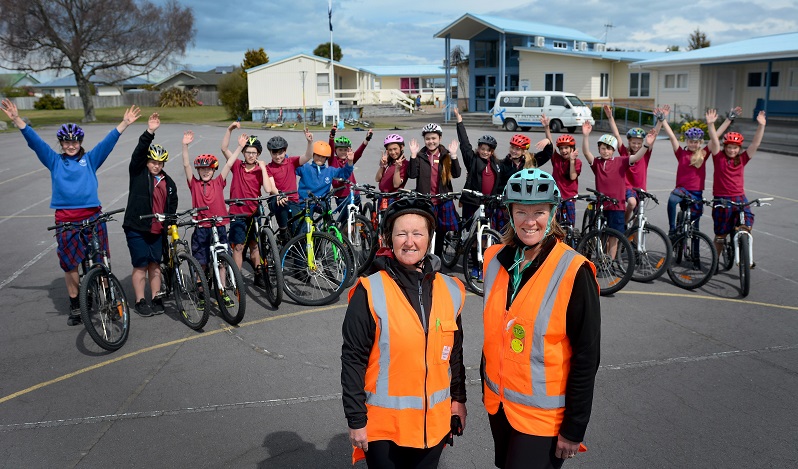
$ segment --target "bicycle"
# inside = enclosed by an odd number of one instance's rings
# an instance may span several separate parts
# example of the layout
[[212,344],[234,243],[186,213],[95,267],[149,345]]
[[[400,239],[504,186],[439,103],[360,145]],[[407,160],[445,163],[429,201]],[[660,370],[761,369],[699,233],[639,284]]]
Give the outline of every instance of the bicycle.
[[273,227],[270,218],[266,213],[263,203],[278,197],[284,198],[296,191],[284,193],[255,198],[227,199],[224,203],[241,206],[250,201],[257,201],[258,207],[254,215],[252,229],[258,234],[257,241],[260,257],[260,266],[252,266],[254,270],[259,267],[262,269],[265,286],[264,290],[267,301],[275,308],[282,303],[284,278],[282,268],[280,264],[280,247],[277,240],[277,233]]
[[343,229],[354,251],[357,270],[357,275],[361,275],[369,266],[374,259],[378,246],[375,232],[369,219],[360,213],[360,207],[355,201],[355,191],[365,191],[373,188],[367,185],[361,186],[346,179],[336,178],[334,179],[350,187],[350,192],[346,198],[346,202],[338,205],[330,214],[335,220],[336,226],[339,232]]
[[140,219],[156,218],[160,222],[165,223],[168,247],[161,262],[162,285],[160,290],[166,295],[173,295],[176,308],[180,315],[181,320],[191,329],[199,331],[205,326],[209,317],[208,309],[200,306],[204,293],[209,291],[207,282],[200,263],[191,254],[189,243],[181,238],[177,228],[184,226],[190,226],[194,223],[179,220],[187,215],[194,216],[200,211],[209,209],[205,207],[186,210],[180,213],[170,214],[157,213],[140,216]]
[[[576,250],[580,240],[581,240],[583,231],[574,227],[574,225],[567,220],[565,205],[566,202],[580,200],[586,200],[591,205],[595,200],[594,196],[581,195],[577,195],[564,200],[563,200],[557,210],[557,221],[565,233],[565,237],[562,241],[575,250]],[[583,227],[586,226],[583,220]]]
[[592,204],[595,208],[595,212],[588,227],[589,231],[583,235],[577,247],[577,251],[587,257],[596,267],[596,276],[602,296],[610,295],[622,289],[629,281],[633,275],[635,263],[634,250],[624,234],[607,226],[604,211],[604,201],[617,206],[619,201],[588,187],[587,191],[595,195],[596,199]]
[[712,202],[705,199],[695,199],[688,193],[677,194],[682,198],[679,204],[680,209],[676,218],[676,231],[672,243],[673,256],[668,269],[668,276],[679,287],[690,290],[698,288],[706,284],[714,275],[718,262],[718,257],[712,241],[707,235],[699,231],[696,225],[698,218],[693,218],[691,207],[697,204],[711,205]]
[[[210,248],[210,261],[206,268],[206,274],[208,278],[208,286],[213,290],[219,310],[225,321],[232,325],[236,325],[242,321],[246,310],[246,288],[240,271],[229,252],[229,246],[225,243],[220,242],[217,225],[225,219],[237,218],[228,214],[227,216],[217,216],[200,219],[192,219],[191,224],[198,225],[205,223],[210,223],[212,242]],[[209,298],[204,294],[206,303]]]
[[721,254],[724,270],[729,270],[736,263],[739,267],[740,284],[742,297],[746,297],[750,291],[750,270],[755,267],[753,255],[753,235],[750,230],[745,224],[745,215],[744,208],[753,205],[758,207],[772,205],[766,202],[772,201],[773,197],[766,197],[743,203],[720,198],[714,199],[712,203],[714,207],[736,207],[738,211],[738,217],[735,223],[734,232],[732,239],[728,236],[725,237]]
[[326,304],[337,300],[343,290],[354,276],[352,253],[341,240],[317,229],[312,217],[313,205],[325,202],[324,198],[317,197],[310,193],[304,200],[304,209],[288,223],[290,227],[299,217],[303,220],[305,231],[288,240],[281,253],[281,265],[284,276],[284,291],[292,300],[301,305],[314,306]]
[[[460,256],[463,255],[463,272],[466,283],[473,292],[481,296],[484,294],[482,275],[483,271],[484,252],[490,246],[501,243],[501,235],[495,230],[491,228],[490,221],[486,215],[485,203],[496,203],[501,199],[501,195],[485,195],[478,191],[463,188],[462,193],[468,193],[478,198],[480,202],[478,208],[468,220],[461,220],[462,224],[460,232],[450,231],[444,234],[443,248],[441,252],[441,261],[446,267],[451,268],[455,266]],[[468,226],[468,230],[463,229]]]
[[[125,208],[102,213],[96,220],[79,222],[67,222],[48,227],[48,231],[56,230],[56,234],[68,230],[78,230],[79,241],[88,246],[88,251],[79,268],[79,298],[81,319],[89,335],[97,345],[108,351],[115,351],[122,347],[128,338],[130,327],[130,312],[123,286],[112,272],[107,250],[101,249],[98,232],[100,224],[113,220],[112,215],[124,212]],[[91,241],[87,237],[87,231],[91,233]],[[94,261],[99,257],[100,262]]]
[[650,282],[658,278],[666,272],[673,256],[671,241],[663,230],[649,222],[645,213],[648,202],[652,200],[655,204],[659,203],[656,196],[640,188],[633,188],[638,196],[639,203],[630,227],[626,231],[625,235],[634,250],[636,263],[634,269],[632,280],[640,282]]

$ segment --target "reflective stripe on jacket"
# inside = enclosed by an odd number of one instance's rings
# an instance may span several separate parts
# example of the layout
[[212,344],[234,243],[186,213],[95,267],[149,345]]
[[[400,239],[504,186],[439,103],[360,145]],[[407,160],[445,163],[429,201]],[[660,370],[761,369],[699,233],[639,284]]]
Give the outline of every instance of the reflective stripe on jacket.
[[376,333],[365,376],[366,403],[368,419],[366,427],[369,441],[389,440],[403,447],[427,448],[440,442],[450,431],[451,408],[449,359],[453,348],[457,317],[461,312],[465,297],[464,286],[459,280],[437,273],[432,284],[432,303],[427,334],[416,312],[407,300],[399,287],[386,272],[381,271],[360,280],[368,296],[371,313],[376,323]]
[[489,414],[495,414],[502,403],[508,419],[513,428],[523,433],[539,436],[557,436],[565,410],[565,390],[570,369],[571,347],[566,331],[566,314],[577,271],[588,260],[563,243],[558,242],[534,274],[521,289],[508,309],[506,309],[509,274],[495,256],[505,245],[494,245],[485,252],[484,340],[483,353],[484,379],[484,403]]

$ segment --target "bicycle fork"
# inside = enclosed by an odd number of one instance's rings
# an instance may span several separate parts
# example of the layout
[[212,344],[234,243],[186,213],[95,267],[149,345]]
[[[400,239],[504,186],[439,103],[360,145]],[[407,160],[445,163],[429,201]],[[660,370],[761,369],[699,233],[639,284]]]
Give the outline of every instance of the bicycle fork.
[[747,230],[739,229],[735,235],[733,239],[735,256],[734,257],[734,261],[735,265],[740,265],[740,237],[744,236],[748,238],[748,251],[749,267],[754,266],[753,249],[753,237]]

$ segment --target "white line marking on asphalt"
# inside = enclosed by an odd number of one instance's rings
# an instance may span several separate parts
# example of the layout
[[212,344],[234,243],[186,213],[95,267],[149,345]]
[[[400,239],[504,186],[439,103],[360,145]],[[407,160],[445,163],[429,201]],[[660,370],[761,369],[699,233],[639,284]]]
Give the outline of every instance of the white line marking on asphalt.
[[776,238],[780,240],[786,241],[794,244],[798,244],[798,241],[786,238],[767,232],[758,229],[754,230],[756,233],[760,233]]

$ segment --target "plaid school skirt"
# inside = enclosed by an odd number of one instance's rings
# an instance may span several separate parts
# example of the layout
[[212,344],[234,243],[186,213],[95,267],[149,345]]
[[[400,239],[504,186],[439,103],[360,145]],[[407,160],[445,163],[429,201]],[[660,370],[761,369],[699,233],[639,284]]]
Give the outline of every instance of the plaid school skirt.
[[432,206],[436,216],[438,230],[442,230],[443,232],[450,231],[459,231],[458,215],[453,201],[449,200],[441,204]]
[[[726,235],[732,232],[739,216],[739,207],[714,207],[712,211],[712,215],[714,223],[714,229],[715,235],[720,236]],[[745,220],[745,225],[752,228],[754,221],[754,215],[751,210],[749,205],[744,208]],[[722,198],[738,203],[747,203],[748,199],[744,196],[731,196]]]
[[490,208],[486,209],[489,217],[491,221],[492,227],[502,234],[505,227],[509,222],[509,217],[507,208],[498,206],[494,208]]
[[[78,267],[85,258],[89,250],[89,244],[93,237],[92,229],[84,229],[76,228],[69,230],[59,230],[56,235],[57,243],[57,253],[59,260],[60,266],[65,273],[73,270]],[[102,223],[97,226],[97,234],[100,240],[100,249],[106,251],[110,259],[110,254],[106,224]],[[91,221],[95,220],[101,215],[100,211],[86,220]],[[99,255],[93,260],[96,262],[101,262],[103,258]],[[64,223],[56,223],[60,226]]]

